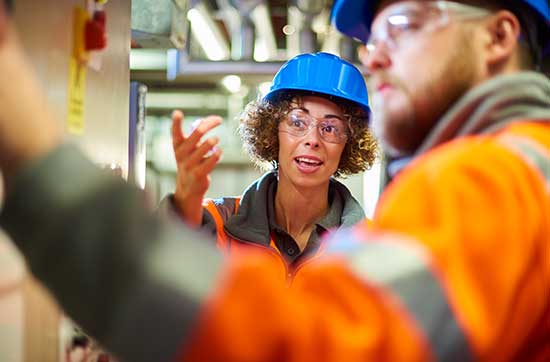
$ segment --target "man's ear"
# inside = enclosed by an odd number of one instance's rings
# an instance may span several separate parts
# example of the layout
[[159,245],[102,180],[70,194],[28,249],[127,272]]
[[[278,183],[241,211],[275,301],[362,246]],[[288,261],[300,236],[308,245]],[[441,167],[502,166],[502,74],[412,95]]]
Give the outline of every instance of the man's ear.
[[485,24],[489,37],[485,48],[487,56],[487,61],[489,66],[497,66],[501,64],[512,57],[519,45],[519,39],[521,31],[521,26],[516,16],[508,10],[502,10],[497,12],[489,18]]

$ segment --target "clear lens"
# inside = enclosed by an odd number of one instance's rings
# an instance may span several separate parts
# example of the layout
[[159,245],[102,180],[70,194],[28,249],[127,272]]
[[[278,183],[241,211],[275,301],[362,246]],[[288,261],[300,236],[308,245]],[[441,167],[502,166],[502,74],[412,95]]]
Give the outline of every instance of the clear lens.
[[486,16],[491,13],[486,9],[449,1],[433,1],[431,2],[406,2],[396,6],[387,16],[385,20],[381,22],[377,29],[372,29],[372,32],[366,44],[367,50],[371,54],[382,42],[390,50],[394,50],[400,46],[410,37],[421,31],[428,30],[434,30],[449,23],[450,14],[458,18],[469,19]]
[[289,114],[286,121],[281,124],[280,130],[299,137],[305,136],[313,128],[317,128],[320,136],[324,141],[331,143],[345,143],[348,137],[347,130],[348,128],[344,120],[336,118],[324,119],[319,121],[302,110],[292,110]]

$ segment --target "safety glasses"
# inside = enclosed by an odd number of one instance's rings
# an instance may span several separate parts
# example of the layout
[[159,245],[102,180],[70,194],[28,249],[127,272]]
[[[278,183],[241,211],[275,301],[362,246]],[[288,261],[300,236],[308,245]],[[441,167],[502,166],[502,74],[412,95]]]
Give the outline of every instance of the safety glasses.
[[342,119],[334,117],[318,120],[303,110],[297,108],[291,110],[285,120],[280,123],[279,130],[281,132],[285,132],[297,137],[302,137],[309,133],[313,128],[317,128],[321,139],[329,143],[341,144],[347,142],[349,131],[349,127],[347,122]]
[[375,29],[374,27],[366,44],[368,53],[373,53],[382,43],[386,46],[388,50],[395,50],[408,40],[412,40],[415,35],[421,33],[434,31],[449,24],[451,18],[462,19],[472,19],[485,17],[491,14],[489,10],[469,5],[448,1],[408,1],[392,6],[389,10],[384,19],[377,20]]

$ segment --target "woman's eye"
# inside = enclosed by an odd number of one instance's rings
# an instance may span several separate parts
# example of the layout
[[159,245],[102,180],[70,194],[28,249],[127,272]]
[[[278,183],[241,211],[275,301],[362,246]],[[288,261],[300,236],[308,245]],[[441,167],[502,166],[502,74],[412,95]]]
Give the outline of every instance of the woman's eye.
[[291,121],[291,125],[296,128],[303,128],[305,125],[305,121],[298,118],[292,118]]

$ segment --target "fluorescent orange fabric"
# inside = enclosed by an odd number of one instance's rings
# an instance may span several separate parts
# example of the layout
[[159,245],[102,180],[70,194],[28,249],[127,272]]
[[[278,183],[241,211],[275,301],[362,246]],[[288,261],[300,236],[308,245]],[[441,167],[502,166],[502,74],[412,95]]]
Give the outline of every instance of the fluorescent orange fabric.
[[[250,255],[231,265],[221,282],[224,286],[206,307],[193,337],[189,342],[192,347],[182,356],[181,361],[293,361],[297,362],[320,361],[362,361],[369,360],[408,361],[426,361],[427,350],[404,311],[385,294],[367,286],[337,261],[326,264],[309,263],[301,270],[290,289],[280,277],[279,264],[263,255]],[[376,359],[378,355],[388,359]]]
[[462,323],[477,356],[484,361],[529,361],[517,353],[523,350],[542,351],[545,344],[540,337],[550,338],[550,199],[542,181],[542,176],[513,151],[506,147],[497,139],[506,135],[528,137],[550,151],[550,128],[542,124],[516,123],[494,138],[475,137],[454,142],[418,160],[383,196],[375,222],[376,228],[397,230],[420,241],[431,250],[457,317]]
[[[213,201],[209,199],[203,202],[203,207],[207,210],[214,219],[216,225],[217,239],[217,245],[220,250],[224,252],[228,250],[230,245],[231,241],[227,234],[225,233],[223,228],[224,222]],[[235,202],[235,208],[234,213],[237,213],[240,202],[240,200],[238,197]]]
[[[217,240],[217,247],[227,256],[231,255],[236,257],[242,253],[247,253],[248,249],[256,249],[264,251],[275,260],[281,264],[280,268],[282,276],[286,276],[288,273],[286,265],[280,255],[273,239],[271,239],[269,247],[265,247],[259,244],[246,243],[240,242],[230,237],[224,230],[224,221],[212,200],[207,200],[202,204],[212,216],[216,224]],[[241,200],[237,198],[236,200],[234,213],[236,214]]]
[[[396,179],[382,197],[372,225],[360,224],[354,230],[368,242],[370,233],[387,232],[405,235],[429,251],[431,263],[430,269],[441,284],[456,318],[467,337],[476,361],[547,361],[550,355],[550,198],[541,173],[499,141],[500,137],[515,135],[528,137],[550,152],[550,126],[542,124],[523,122],[511,126],[498,135],[466,138],[449,143],[419,158]],[[367,282],[346,265],[346,260],[338,257],[324,259],[304,266],[290,288],[279,278],[281,265],[262,254],[250,254],[236,259],[228,266],[215,293],[205,305],[193,335],[179,359],[183,361],[274,361],[378,361],[428,361],[433,359],[433,350],[420,327],[401,301],[390,290]]]
[[[304,262],[299,265],[295,268],[291,268],[286,264],[277,247],[272,236],[269,247],[259,244],[243,242],[233,238],[226,233],[224,229],[224,221],[212,200],[208,199],[203,203],[203,207],[211,214],[216,224],[217,240],[217,247],[227,256],[238,257],[237,255],[243,253],[248,256],[249,249],[257,249],[265,252],[280,264],[281,276],[288,282],[293,279],[296,273],[302,268],[304,264],[308,263],[312,260],[322,255],[324,249],[324,245],[321,245],[315,255],[311,256]],[[236,214],[241,201],[238,197],[236,200],[234,213]]]

